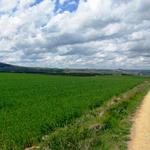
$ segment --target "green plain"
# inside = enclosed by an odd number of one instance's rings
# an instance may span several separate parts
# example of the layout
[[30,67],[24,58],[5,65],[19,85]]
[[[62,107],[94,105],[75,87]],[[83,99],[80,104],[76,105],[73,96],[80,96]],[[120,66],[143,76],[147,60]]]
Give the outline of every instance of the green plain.
[[62,127],[69,123],[89,110],[101,106],[105,102],[109,100],[111,97],[116,96],[128,90],[141,83],[145,80],[143,77],[121,76],[99,76],[85,77],[63,76],[54,76],[46,75],[28,74],[2,73],[0,75],[0,149],[22,149],[26,147],[31,146],[38,143],[42,138],[42,136],[48,134],[54,130],[58,127]]

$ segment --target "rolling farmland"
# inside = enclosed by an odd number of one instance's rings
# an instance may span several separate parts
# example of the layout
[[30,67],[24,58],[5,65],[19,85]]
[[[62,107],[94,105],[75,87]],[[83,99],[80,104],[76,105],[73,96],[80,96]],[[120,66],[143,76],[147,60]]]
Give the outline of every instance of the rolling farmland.
[[0,0],[0,150],[135,150],[150,150],[150,63],[150,14],[150,0]]
[[111,97],[116,96],[136,86],[144,81],[144,77],[120,76],[102,76],[84,77],[62,76],[39,75],[25,74],[5,73],[1,73],[0,76],[0,149],[22,149],[36,144],[41,141],[42,136],[46,135],[52,132],[59,127],[63,127],[90,110],[100,106],[110,99]]

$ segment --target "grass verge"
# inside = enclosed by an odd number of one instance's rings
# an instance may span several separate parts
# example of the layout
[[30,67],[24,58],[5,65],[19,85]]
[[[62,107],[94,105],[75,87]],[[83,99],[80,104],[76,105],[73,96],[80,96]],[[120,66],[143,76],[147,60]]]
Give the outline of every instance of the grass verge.
[[127,149],[127,143],[129,139],[129,135],[132,122],[131,119],[144,96],[147,92],[150,86],[149,82],[144,82],[144,83],[123,94],[118,97],[113,97],[109,102],[105,103],[102,107],[95,109],[84,115],[71,124],[66,126],[63,128],[59,128],[49,135],[45,135],[42,139],[42,140],[41,144],[37,147],[32,147],[36,149],[49,150],[47,149],[56,150],[67,150],[65,149],[74,150],[110,150],[123,150]]

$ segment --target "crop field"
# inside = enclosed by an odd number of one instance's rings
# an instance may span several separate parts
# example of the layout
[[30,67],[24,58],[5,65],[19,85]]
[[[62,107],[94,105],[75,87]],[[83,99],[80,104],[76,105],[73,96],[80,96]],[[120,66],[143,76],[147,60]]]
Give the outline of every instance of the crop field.
[[108,101],[112,96],[118,95],[126,91],[143,82],[145,79],[141,77],[121,76],[102,76],[84,77],[62,76],[39,75],[25,74],[1,73],[0,76],[0,149],[6,150],[13,149],[22,149],[36,144],[41,141],[42,137],[53,131],[58,127],[62,127],[71,122],[76,118],[80,116],[93,108],[101,106],[104,102]]

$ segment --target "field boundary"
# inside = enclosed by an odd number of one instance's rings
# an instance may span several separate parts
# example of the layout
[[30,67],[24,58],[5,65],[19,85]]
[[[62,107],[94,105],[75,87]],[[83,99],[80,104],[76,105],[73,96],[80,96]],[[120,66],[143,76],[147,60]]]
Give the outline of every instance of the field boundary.
[[[90,137],[91,135],[91,133],[94,137],[100,129],[101,130],[106,127],[104,127],[104,122],[109,110],[110,110],[120,104],[129,100],[136,95],[140,93],[138,92],[144,91],[149,88],[150,84],[150,82],[149,81],[145,81],[145,82],[122,94],[121,95],[112,97],[109,101],[105,102],[102,106],[94,109],[85,113],[80,117],[70,124],[66,125],[65,127],[57,128],[56,127],[55,131],[48,135],[43,136],[41,141],[39,145],[24,149],[27,150],[31,150],[44,149],[42,150],[49,149],[57,149],[57,147],[52,147],[56,144],[59,144],[59,148],[63,149],[61,150],[68,148],[72,149],[76,149],[75,146],[78,142],[79,143],[78,148],[81,149],[87,149],[91,146],[89,145],[94,142]],[[72,135],[75,133],[76,133],[76,135]],[[71,144],[74,143],[76,144]]]

